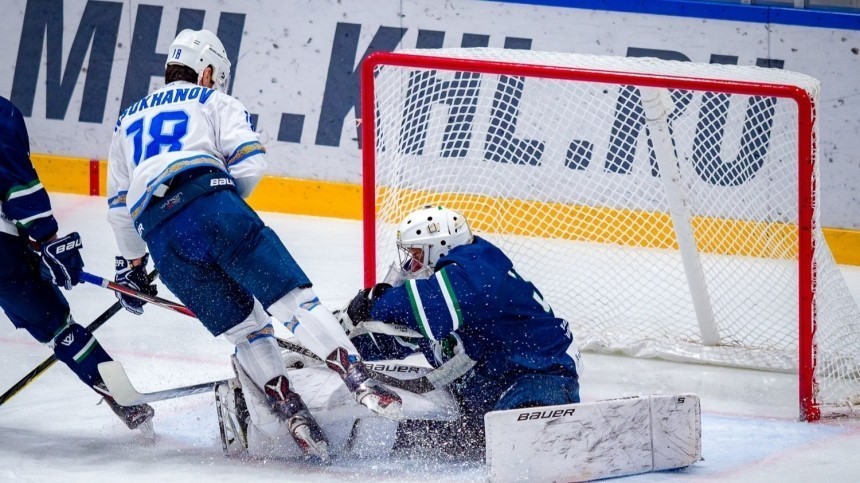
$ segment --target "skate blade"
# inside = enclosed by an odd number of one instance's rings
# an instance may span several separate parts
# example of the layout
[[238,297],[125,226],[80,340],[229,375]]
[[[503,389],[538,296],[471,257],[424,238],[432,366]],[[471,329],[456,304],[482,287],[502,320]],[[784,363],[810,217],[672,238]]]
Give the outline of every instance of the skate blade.
[[384,406],[380,404],[380,400],[379,396],[369,395],[360,401],[361,404],[366,406],[372,412],[387,419],[398,421],[402,419],[402,403],[399,401],[393,401]]
[[141,434],[143,441],[150,444],[154,443],[156,439],[156,434],[154,428],[153,422],[150,418],[150,420],[146,421],[137,427]]
[[296,442],[303,451],[307,459],[322,464],[327,465],[331,463],[331,458],[328,451],[328,443],[324,440],[317,440],[313,438],[311,430],[307,425],[303,425],[296,429],[296,433],[293,437]]
[[328,452],[327,445],[323,448],[318,448],[313,452],[307,454],[307,460],[313,462],[317,464],[326,466],[331,464],[332,460]]

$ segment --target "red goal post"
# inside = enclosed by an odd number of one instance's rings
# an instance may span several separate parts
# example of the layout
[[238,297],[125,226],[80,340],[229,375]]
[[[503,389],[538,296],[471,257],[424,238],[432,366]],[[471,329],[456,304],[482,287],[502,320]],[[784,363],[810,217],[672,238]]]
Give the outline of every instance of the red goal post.
[[[857,402],[860,316],[823,239],[818,221],[817,118],[818,81],[805,75],[772,69],[497,49],[440,49],[371,54],[362,64],[363,232],[366,286],[378,281],[394,257],[394,226],[407,213],[427,203],[439,203],[464,212],[476,231],[502,246],[520,270],[534,280],[559,315],[568,319],[586,349],[782,371],[797,371],[801,419],[818,420],[822,404],[840,411]],[[618,280],[640,279],[610,296]],[[577,260],[574,270],[545,261]],[[654,303],[654,314],[641,314],[637,307]],[[722,159],[728,150],[737,153],[733,162]]]

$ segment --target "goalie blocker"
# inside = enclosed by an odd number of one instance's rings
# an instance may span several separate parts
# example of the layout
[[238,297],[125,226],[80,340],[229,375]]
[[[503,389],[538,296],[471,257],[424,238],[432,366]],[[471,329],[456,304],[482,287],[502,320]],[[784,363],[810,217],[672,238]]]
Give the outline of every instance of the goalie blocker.
[[699,397],[692,394],[633,397],[586,403],[491,412],[485,415],[486,437],[486,460],[489,479],[493,481],[581,481],[621,476],[686,467],[701,460],[701,412]]

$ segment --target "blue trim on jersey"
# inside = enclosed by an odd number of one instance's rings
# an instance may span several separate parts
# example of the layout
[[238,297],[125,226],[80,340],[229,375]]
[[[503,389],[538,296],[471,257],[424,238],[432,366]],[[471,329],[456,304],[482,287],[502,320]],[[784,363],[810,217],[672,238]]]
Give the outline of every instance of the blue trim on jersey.
[[249,343],[253,343],[259,340],[267,338],[274,338],[274,330],[271,323],[265,326],[261,329],[257,331],[250,333],[246,337]]
[[259,154],[265,154],[265,149],[262,144],[256,141],[251,141],[238,146],[225,163],[229,166],[233,166],[254,155]]
[[860,13],[814,10],[769,6],[733,4],[675,0],[492,0],[508,3],[617,12],[636,13],[693,18],[699,18],[769,24],[776,24],[852,30],[860,30]]
[[116,196],[112,197],[107,200],[109,208],[114,208],[125,207],[126,203],[127,191],[120,191]]
[[136,219],[149,203],[154,194],[155,190],[161,185],[168,181],[177,175],[189,169],[205,166],[213,166],[224,172],[224,168],[220,161],[210,155],[204,154],[178,160],[172,163],[153,180],[149,181],[144,195],[136,204],[131,207],[130,212],[133,219]]

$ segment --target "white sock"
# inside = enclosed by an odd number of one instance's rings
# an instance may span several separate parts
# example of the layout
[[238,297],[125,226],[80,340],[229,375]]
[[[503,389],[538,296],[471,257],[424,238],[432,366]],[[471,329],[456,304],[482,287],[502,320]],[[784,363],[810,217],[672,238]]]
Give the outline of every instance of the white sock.
[[305,347],[324,360],[336,349],[340,347],[345,348],[350,355],[358,355],[358,351],[346,335],[339,323],[328,308],[321,304],[311,288],[294,289],[267,309],[286,326],[299,340]]
[[245,320],[224,333],[225,337],[236,346],[236,358],[246,373],[258,387],[262,388],[268,381],[280,375],[286,375],[285,369],[280,349],[274,337],[274,331],[270,322],[270,318],[260,303],[255,298],[253,310]]

